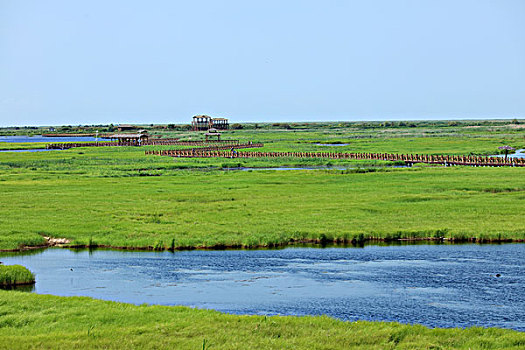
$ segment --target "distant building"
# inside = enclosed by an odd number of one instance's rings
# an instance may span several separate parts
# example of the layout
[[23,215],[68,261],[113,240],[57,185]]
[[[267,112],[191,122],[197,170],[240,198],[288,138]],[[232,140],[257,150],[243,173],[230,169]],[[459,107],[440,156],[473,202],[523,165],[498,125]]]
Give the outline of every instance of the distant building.
[[128,124],[121,124],[117,127],[119,132],[120,131],[132,130],[136,129],[136,126]]
[[142,144],[144,142],[148,141],[148,137],[147,133],[140,133],[136,134],[117,134],[109,135],[110,140],[116,140],[119,145],[133,145],[138,146]]
[[57,130],[53,127],[49,127],[48,131],[49,130],[51,132],[53,132]]
[[115,134],[109,135],[105,137],[115,141],[117,141],[119,145],[134,145],[139,146],[144,142],[148,141],[149,137],[148,132],[147,130],[139,130],[138,133],[134,134],[129,133]]
[[191,125],[192,123],[192,131],[208,130],[212,118],[210,116],[204,115],[197,115],[195,116],[194,116]]
[[213,128],[221,130],[225,130],[229,128],[228,119],[224,118],[213,118],[207,115],[198,115],[193,117],[192,123],[192,130],[195,131],[207,130]]

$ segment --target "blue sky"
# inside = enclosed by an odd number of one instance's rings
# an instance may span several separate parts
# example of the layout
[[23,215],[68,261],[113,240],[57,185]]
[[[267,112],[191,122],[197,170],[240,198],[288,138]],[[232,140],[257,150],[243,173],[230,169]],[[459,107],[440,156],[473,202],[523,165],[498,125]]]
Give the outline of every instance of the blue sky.
[[0,0],[0,125],[39,125],[121,123],[186,123],[197,113],[227,117],[234,121],[292,121],[499,118],[525,118],[525,0],[449,0],[275,1],[130,1],[36,1]]

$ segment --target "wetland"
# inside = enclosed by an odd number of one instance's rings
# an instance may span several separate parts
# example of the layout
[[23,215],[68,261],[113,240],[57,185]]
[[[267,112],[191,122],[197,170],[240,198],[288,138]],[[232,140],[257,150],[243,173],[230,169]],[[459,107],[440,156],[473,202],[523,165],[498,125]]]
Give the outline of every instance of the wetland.
[[[124,346],[202,348],[210,341],[214,348],[394,348],[521,348],[525,345],[523,297],[523,244],[452,244],[447,242],[524,242],[523,204],[525,189],[524,169],[509,167],[441,167],[417,164],[411,167],[379,160],[294,159],[288,158],[219,159],[177,158],[145,155],[145,150],[169,149],[173,146],[145,146],[141,147],[82,147],[56,152],[1,152],[0,162],[0,258],[6,265],[21,264],[35,274],[36,283],[0,293],[0,348],[16,342],[22,348],[120,347]],[[431,154],[497,154],[499,145],[509,145],[519,150],[525,147],[523,129],[500,122],[474,128],[448,125],[387,128],[374,124],[291,125],[289,130],[270,125],[223,132],[224,138],[265,143],[260,151],[287,151],[312,152],[329,149],[338,152],[389,152]],[[199,139],[196,133],[152,128],[151,133],[168,138]],[[0,150],[41,149],[43,142],[1,142]],[[24,250],[51,244],[92,249]],[[223,249],[228,247],[284,249]],[[117,247],[121,250],[100,249],[96,247]]]

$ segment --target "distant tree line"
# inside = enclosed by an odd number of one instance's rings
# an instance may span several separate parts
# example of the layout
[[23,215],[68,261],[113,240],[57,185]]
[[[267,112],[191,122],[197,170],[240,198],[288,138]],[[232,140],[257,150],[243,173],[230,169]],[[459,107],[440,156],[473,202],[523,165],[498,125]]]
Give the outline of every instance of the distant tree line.
[[[406,121],[366,121],[314,122],[297,122],[293,123],[285,122],[263,123],[235,123],[230,125],[230,130],[275,129],[293,130],[322,129],[336,129],[345,128],[368,129],[397,128],[412,128],[421,127],[432,128],[476,126],[482,126],[486,127],[523,124],[525,120],[514,119],[510,120],[436,120]],[[0,133],[3,135],[29,135],[45,133],[76,133],[80,134],[85,133],[91,134],[97,131],[100,133],[112,133],[117,131],[117,126],[112,124],[82,125],[67,125],[52,127],[20,126],[12,127],[0,127]],[[175,131],[188,131],[192,129],[191,124],[180,124],[170,123],[168,124],[162,124],[137,125],[137,128],[146,129],[152,131],[160,131],[164,130]]]

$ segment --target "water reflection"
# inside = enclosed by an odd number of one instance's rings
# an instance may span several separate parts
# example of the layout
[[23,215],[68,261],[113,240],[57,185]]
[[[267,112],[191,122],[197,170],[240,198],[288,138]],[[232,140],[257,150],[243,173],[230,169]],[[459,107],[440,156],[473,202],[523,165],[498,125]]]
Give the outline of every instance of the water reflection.
[[0,289],[3,290],[13,290],[21,292],[34,292],[35,290],[35,285],[33,284],[22,284],[24,285],[5,286],[0,286]]

